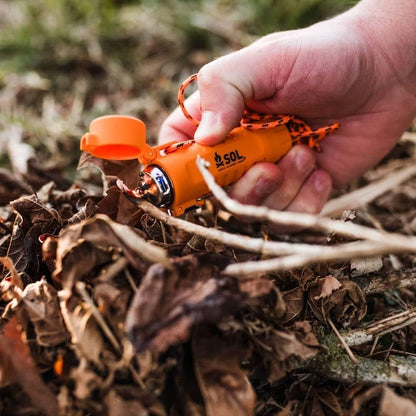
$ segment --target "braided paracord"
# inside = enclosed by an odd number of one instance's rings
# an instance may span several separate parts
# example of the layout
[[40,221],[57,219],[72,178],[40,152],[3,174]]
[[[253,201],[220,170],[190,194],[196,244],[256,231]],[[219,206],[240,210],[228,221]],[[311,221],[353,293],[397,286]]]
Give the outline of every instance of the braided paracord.
[[[319,143],[321,140],[339,128],[340,123],[333,123],[327,126],[314,130],[302,120],[293,115],[274,115],[262,113],[258,113],[250,112],[246,110],[240,122],[240,126],[249,129],[262,129],[271,128],[282,125],[286,126],[292,138],[293,143],[307,142],[308,146],[315,149],[320,150]],[[190,84],[197,80],[197,74],[193,74],[181,84],[178,93],[178,102],[185,117],[193,123],[198,126],[200,121],[196,119],[189,113],[184,104],[185,96],[185,91]]]

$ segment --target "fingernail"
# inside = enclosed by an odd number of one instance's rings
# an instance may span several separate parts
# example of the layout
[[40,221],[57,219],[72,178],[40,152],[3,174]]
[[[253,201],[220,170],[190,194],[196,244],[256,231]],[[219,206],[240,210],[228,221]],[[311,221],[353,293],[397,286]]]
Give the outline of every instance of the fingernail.
[[314,186],[315,188],[319,193],[330,192],[330,191],[332,187],[331,179],[327,176],[329,175],[324,175],[316,174],[314,180]]
[[271,178],[260,177],[256,184],[254,191],[257,197],[264,198],[268,196],[275,191],[278,187],[280,183],[278,180]]
[[313,169],[315,165],[315,161],[314,160],[309,153],[303,150],[299,150],[297,156],[296,154],[295,160],[296,166],[299,172],[305,173],[309,173]]
[[216,134],[219,129],[218,117],[214,112],[210,111],[204,111],[202,114],[200,123],[194,135],[195,140],[201,143],[209,139]]

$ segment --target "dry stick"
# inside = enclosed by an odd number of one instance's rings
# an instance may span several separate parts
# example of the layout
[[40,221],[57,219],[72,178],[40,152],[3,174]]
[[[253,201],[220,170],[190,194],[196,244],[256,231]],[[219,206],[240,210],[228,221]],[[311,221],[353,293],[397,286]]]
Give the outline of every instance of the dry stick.
[[[231,265],[224,269],[224,273],[231,275],[247,275],[252,273],[291,269],[321,261],[338,260],[354,257],[373,256],[392,252],[396,250],[371,242],[355,242],[337,245],[336,247],[331,247],[316,245],[279,242],[271,241],[223,232],[217,229],[208,228],[170,216],[145,200],[136,200],[135,204],[152,216],[169,225],[190,233],[199,235],[205,238],[247,251],[268,255],[280,256],[285,255],[287,257],[262,261],[250,262]],[[403,251],[401,246],[397,251]],[[300,253],[297,255],[292,253]]]
[[371,277],[366,276],[354,277],[353,281],[359,285],[363,292],[367,295],[384,292],[390,290],[409,287],[415,285],[416,285],[416,268],[413,268],[404,270],[392,271],[375,275],[371,275]]
[[102,273],[98,276],[101,281],[108,281],[119,274],[119,273],[127,267],[129,263],[127,259],[124,257],[119,257],[115,262],[109,265],[106,269],[102,269]]
[[[311,360],[307,360],[300,362],[297,368],[316,372],[330,379],[349,384],[354,382],[375,384],[384,383],[397,386],[416,387],[416,356],[410,356],[405,357],[397,355],[390,355],[383,361],[360,357],[355,357],[357,362],[353,363],[350,356],[334,346],[334,335],[332,334],[324,338],[324,344],[329,346],[328,354],[321,354],[317,357]],[[376,322],[366,328],[340,333],[344,343],[350,347],[360,345],[373,340],[384,334],[411,324],[416,321],[416,308],[411,309]]]
[[76,288],[84,301],[88,304],[94,317],[101,328],[103,332],[115,350],[116,351],[121,353],[121,348],[116,338],[102,316],[98,309],[89,295],[85,287],[85,283],[80,281],[76,283]]
[[342,332],[341,335],[345,342],[349,346],[354,346],[361,345],[365,343],[373,341],[376,338],[388,333],[410,325],[416,322],[416,307],[383,319],[375,322],[363,328],[354,329],[350,331]]
[[377,345],[379,341],[379,336],[376,336],[373,343],[371,350],[369,355],[372,356],[374,353]]
[[214,178],[208,169],[208,163],[202,158],[198,156],[196,163],[203,177],[212,193],[222,204],[227,210],[236,215],[247,216],[260,221],[267,221],[282,225],[297,226],[316,229],[332,233],[337,233],[349,237],[370,240],[400,249],[407,252],[412,251],[416,251],[416,237],[410,237],[395,233],[389,233],[376,230],[372,228],[348,222],[334,220],[318,215],[273,210],[264,206],[244,205],[228,197],[225,191],[216,183]]
[[[229,233],[213,228],[209,228],[170,216],[166,212],[161,210],[145,200],[135,200],[134,203],[149,215],[159,220],[168,225],[189,233],[199,235],[207,239],[221,243],[239,249],[264,255],[274,255],[276,256],[297,253],[308,253],[312,256],[316,256],[329,247],[316,245],[290,243],[274,241],[268,241],[258,238],[249,237],[242,235]],[[344,246],[347,251],[350,247],[360,252],[366,247],[361,247],[356,242],[339,245],[340,249]],[[366,243],[367,247],[371,243]]]
[[327,321],[338,339],[353,363],[357,365],[359,365],[359,361],[357,359],[354,355],[347,343],[346,344],[345,340],[339,332],[334,324],[330,318],[328,318]]
[[[416,167],[414,164],[414,160],[412,160],[410,165],[390,174],[385,178],[369,185],[335,199],[330,200],[324,207],[321,212],[321,215],[326,216],[335,216],[340,214],[347,209],[355,209],[369,203],[373,200],[387,191],[392,189],[416,174]],[[416,143],[416,133],[409,132],[405,132],[400,139],[403,141],[411,141]]]
[[361,242],[354,244],[333,246],[327,247],[320,247],[320,251],[316,253],[298,254],[289,255],[282,257],[259,261],[252,261],[233,264],[226,267],[223,272],[228,275],[249,275],[255,273],[264,273],[281,270],[288,270],[296,268],[303,267],[321,262],[331,262],[344,260],[359,257],[370,257],[395,252],[402,252],[403,250],[400,246],[398,248],[372,242]]
[[[400,235],[395,235],[400,243],[397,247],[388,245],[391,234],[376,231],[370,228],[332,220],[326,220],[326,223],[337,225],[338,231],[344,234],[354,235],[358,227],[362,236],[373,232],[373,236],[386,241],[382,243],[358,242],[331,247],[303,244],[296,244],[263,240],[224,232],[217,229],[208,228],[173,217],[144,200],[135,200],[135,204],[141,208],[148,214],[169,225],[190,233],[200,235],[205,238],[247,251],[276,256],[297,253],[302,253],[302,256],[288,256],[282,259],[275,259],[266,261],[265,270],[269,271],[278,268],[287,269],[324,260],[339,260],[356,256],[371,256],[396,251],[404,251],[404,247],[411,251],[410,245],[415,239]],[[303,214],[274,212],[291,218],[291,224],[300,224],[295,222],[299,217],[308,219],[311,224],[324,220],[320,217]],[[235,264],[226,269],[230,274],[240,273],[235,267],[241,267]],[[261,262],[254,263],[259,269],[253,268],[250,273],[261,269]],[[226,195],[221,197],[222,201],[230,199]],[[265,209],[258,207],[250,207],[262,210]],[[235,200],[230,202],[238,204]],[[201,170],[204,174],[205,167]],[[327,229],[332,232],[332,227]],[[271,262],[278,262],[277,264]]]
[[[138,235],[128,226],[112,222],[111,225],[112,229],[117,236],[121,239],[126,246],[137,252],[139,252],[141,257],[148,261],[153,263],[157,262],[162,264],[165,268],[171,269],[172,265],[170,264],[170,260],[165,250],[150,243]],[[100,217],[100,215],[97,215],[96,218]]]
[[[357,362],[353,364],[348,354],[343,354],[335,350],[331,347],[328,355],[323,354],[312,360],[300,364],[300,368],[306,368],[318,372],[331,379],[343,383],[351,383],[355,382],[376,384],[379,383],[386,383],[392,385],[410,387],[416,387],[416,356],[410,356],[406,357],[395,355],[389,355],[387,359],[383,361],[360,357],[355,357]],[[367,327],[346,332],[340,334],[343,340],[343,344],[348,345],[348,347],[360,345],[373,340],[377,340],[382,335],[412,324],[416,321],[416,307],[409,310],[386,318],[382,320],[375,322]],[[328,346],[332,344],[333,334],[326,338]],[[374,342],[373,349],[376,343]]]
[[127,280],[134,292],[135,291],[137,290],[137,285],[136,285],[132,276],[128,269],[129,268],[125,268],[124,272]]
[[340,214],[347,209],[356,209],[372,201],[379,196],[392,189],[416,174],[416,166],[413,161],[411,165],[389,175],[385,178],[381,180],[361,188],[335,199],[330,200],[324,207],[322,210],[321,215],[326,216],[335,216]]
[[[276,256],[297,253],[310,254],[311,262],[319,255],[323,255],[323,250],[333,249],[332,247],[304,244],[300,244],[272,241],[266,241],[262,239],[229,233],[216,229],[204,227],[169,215],[145,200],[135,200],[134,203],[148,214],[170,226],[177,228],[189,233],[199,235],[210,240],[219,242],[232,247],[247,251],[258,253],[264,255],[274,255]],[[354,254],[362,255],[365,253],[369,256],[392,251],[393,250],[387,248],[379,249],[380,244],[373,243],[372,247],[369,242],[361,243],[354,242],[336,246],[340,253],[348,251],[349,258]],[[404,247],[400,246],[396,251],[402,251]],[[338,254],[334,257],[338,258]],[[287,266],[283,265],[283,268]]]
[[416,143],[416,133],[412,132],[404,132],[401,138],[402,141],[411,141],[415,143]]
[[229,198],[221,187],[216,184],[215,180],[208,169],[207,162],[198,156],[197,165],[209,188],[216,198],[221,201],[225,208],[234,214],[250,216],[258,220],[265,220],[286,225],[307,226],[323,230],[366,239],[374,241],[363,246],[333,247],[321,247],[321,252],[301,255],[293,255],[277,259],[266,260],[262,262],[250,262],[231,265],[225,269],[225,273],[234,275],[247,274],[299,267],[320,261],[331,261],[357,257],[371,256],[395,252],[403,252],[416,251],[416,238],[377,230],[356,224],[337,221],[315,215],[304,214],[275,211],[268,208],[241,204]]
[[350,359],[347,354],[337,351],[334,355],[326,355],[322,354],[318,358],[301,363],[297,368],[317,372],[327,378],[346,384],[350,384],[355,382],[376,384],[383,383],[396,386],[416,387],[416,357],[412,356],[405,357],[392,355],[385,361],[376,360],[368,358],[358,357],[358,365],[354,364]]

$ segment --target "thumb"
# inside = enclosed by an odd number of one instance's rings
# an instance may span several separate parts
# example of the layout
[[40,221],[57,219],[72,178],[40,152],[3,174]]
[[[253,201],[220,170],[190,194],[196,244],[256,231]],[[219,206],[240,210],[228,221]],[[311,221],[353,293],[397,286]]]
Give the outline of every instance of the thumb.
[[234,127],[238,126],[243,114],[245,97],[242,89],[235,81],[233,82],[224,75],[223,67],[224,65],[223,60],[219,59],[204,66],[198,73],[198,87],[200,95],[201,108],[202,112],[200,123],[195,133],[194,137],[197,142],[206,145],[213,145],[222,141],[225,137]]

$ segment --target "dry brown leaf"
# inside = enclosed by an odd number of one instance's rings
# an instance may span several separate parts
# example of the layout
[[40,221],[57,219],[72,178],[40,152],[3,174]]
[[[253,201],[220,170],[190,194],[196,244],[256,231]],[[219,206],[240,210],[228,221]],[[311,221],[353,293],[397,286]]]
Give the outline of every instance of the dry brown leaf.
[[185,255],[193,253],[201,253],[206,251],[205,244],[206,240],[205,238],[201,236],[196,234],[191,237],[187,242],[185,247],[181,255]]
[[173,240],[166,230],[165,225],[158,220],[154,218],[149,215],[144,213],[140,217],[140,223],[143,229],[151,240],[167,244],[169,243],[173,243]]
[[247,358],[248,352],[241,344],[236,344],[230,341],[225,340],[221,335],[210,331],[197,331],[192,340],[192,346],[194,367],[198,383],[204,399],[206,414],[213,416],[228,416],[230,415],[249,416],[253,415],[254,411],[256,396],[252,387],[245,373],[241,368],[241,362]]
[[[342,407],[339,398],[332,391],[322,387],[317,386],[309,382],[307,378],[304,382],[302,378],[290,386],[287,396],[288,402],[293,405],[295,412],[290,414],[291,409],[289,406],[287,415],[293,415],[293,416],[301,414],[305,416],[316,416],[320,415],[331,416],[343,416]],[[299,399],[304,399],[301,410],[297,405]],[[279,413],[278,416],[282,416],[286,413]]]
[[24,284],[31,283],[40,279],[45,273],[42,262],[41,243],[40,236],[47,234],[53,235],[58,233],[62,226],[63,221],[59,213],[53,208],[48,207],[38,199],[35,194],[30,196],[24,196],[10,203],[19,214],[21,219],[14,228],[8,255],[13,261],[18,271],[26,273],[22,277]]
[[[54,260],[56,260],[56,252],[58,241],[58,237],[50,236],[45,236],[47,237],[43,239],[41,251],[42,251],[42,261],[47,262],[52,262],[52,265]],[[53,265],[52,270],[53,272],[54,266],[54,265]]]
[[386,386],[383,386],[383,392],[382,396],[378,416],[412,416],[416,415],[416,402],[408,398],[402,397],[398,395],[390,388]]
[[13,318],[5,326],[4,334],[0,336],[0,386],[14,382],[18,382],[30,398],[33,405],[47,416],[56,416],[58,413],[58,408],[57,401],[55,396],[44,383],[39,374],[38,370],[32,360],[28,347],[23,343],[20,330],[17,327],[17,320]]
[[149,413],[138,400],[130,400],[124,399],[118,394],[112,389],[104,399],[106,405],[108,410],[108,416],[149,416]]
[[133,217],[134,219],[134,215],[138,210],[142,216],[142,211],[137,208],[133,203],[126,198],[117,186],[111,186],[107,191],[105,196],[96,204],[96,209],[95,213],[99,214],[103,214],[107,216],[118,223],[126,225],[131,225],[133,226],[137,224],[138,220],[133,223],[132,222]]
[[69,334],[66,329],[60,312],[57,294],[55,289],[43,279],[40,281],[27,285],[23,292],[22,300],[24,307],[31,322],[33,323],[38,345],[45,347],[53,347],[69,340]]
[[331,275],[327,275],[323,280],[321,287],[321,293],[313,298],[315,299],[313,300],[317,300],[328,297],[335,291],[341,287],[342,285],[336,278]]
[[304,360],[315,356],[322,350],[316,337],[313,333],[310,323],[305,321],[295,322],[291,330],[280,331],[276,330],[270,331],[270,335],[262,342],[272,350],[262,352],[262,358],[264,362],[264,366],[268,374],[267,378],[271,382],[281,379],[291,370],[294,363],[298,359]]
[[84,199],[87,195],[87,191],[81,188],[77,185],[72,185],[70,188],[63,191],[54,189],[52,193],[54,204],[60,204],[67,203],[73,205],[77,204],[79,201]]
[[301,287],[298,287],[282,293],[283,299],[285,303],[286,307],[286,311],[282,321],[285,323],[289,323],[299,317],[303,310],[306,302],[305,297],[305,291]]
[[112,160],[108,160],[97,158],[83,151],[79,160],[78,169],[81,169],[87,167],[95,167],[101,171],[103,180],[103,186],[105,190],[114,182],[115,178],[121,179],[128,187],[132,188],[137,186],[137,182],[140,171],[140,165],[136,159],[119,161]]
[[80,209],[67,219],[67,223],[70,224],[75,224],[81,222],[81,221],[91,217],[95,214],[97,210],[97,206],[95,202],[92,198],[88,198],[85,202],[81,209]]
[[376,385],[355,397],[352,404],[351,413],[352,416],[360,416],[364,408],[368,412],[371,408],[372,410],[371,414],[376,414],[380,416],[412,416],[416,414],[416,403],[410,399],[397,395],[390,387],[383,385]]
[[353,259],[350,264],[351,272],[351,277],[356,277],[378,271],[383,267],[382,256],[367,258],[361,258]]
[[169,267],[169,261],[166,253],[163,249],[150,244],[143,239],[140,231],[114,222],[104,215],[95,215],[97,216],[67,227],[60,236],[58,243],[56,269],[54,273],[55,278],[61,281],[66,288],[71,289],[76,282],[94,271],[98,272],[103,266],[112,263],[115,255],[119,256],[122,251],[132,266],[140,271],[145,270],[147,265],[143,260],[150,262],[159,262]]
[[139,351],[150,346],[161,352],[170,346],[184,341],[189,338],[190,329],[196,324],[204,322],[219,322],[224,317],[238,310],[252,297],[261,296],[271,289],[271,283],[264,280],[260,283],[247,282],[247,287],[236,279],[221,275],[219,270],[226,266],[230,260],[222,256],[205,254],[201,255],[191,255],[173,260],[175,268],[171,271],[166,270],[160,265],[154,265],[149,268],[130,306],[126,320],[126,329],[130,335],[135,347]]
[[8,202],[19,197],[24,194],[28,195],[33,192],[30,186],[24,182],[15,175],[4,169],[0,168],[0,204],[3,205],[10,203]]
[[61,299],[60,306],[62,315],[67,328],[71,335],[71,341],[78,352],[79,357],[84,357],[99,367],[103,366],[101,355],[105,349],[105,344],[103,336],[87,305],[84,304],[79,298],[74,295],[68,296],[67,291],[61,291],[59,295]]
[[329,316],[332,321],[341,325],[345,328],[357,325],[366,313],[367,307],[365,298],[362,291],[356,283],[344,278],[338,281],[343,285],[330,294],[330,296],[324,298],[320,298],[325,279],[320,278],[315,285],[308,290],[308,304],[315,316],[321,321],[325,323]]
[[[20,225],[21,227],[28,228],[33,225],[38,224],[42,224],[46,227],[55,229],[62,226],[63,221],[56,209],[46,206],[35,194],[30,196],[25,196],[10,202],[13,207],[20,215],[23,221]],[[45,229],[43,233],[54,233]]]

